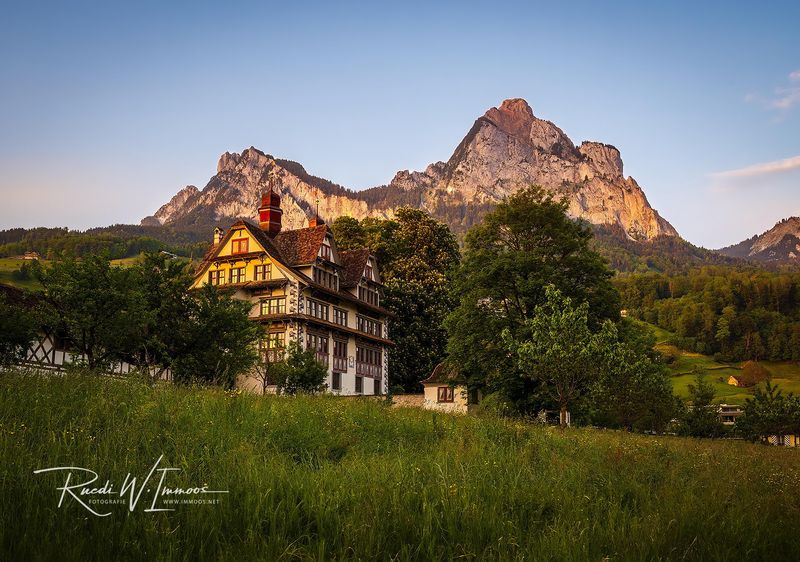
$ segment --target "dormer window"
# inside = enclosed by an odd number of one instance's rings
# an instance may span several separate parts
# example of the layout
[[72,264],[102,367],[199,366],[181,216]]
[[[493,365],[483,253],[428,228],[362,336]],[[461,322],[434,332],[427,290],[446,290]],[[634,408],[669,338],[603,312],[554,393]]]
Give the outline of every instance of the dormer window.
[[231,243],[232,253],[237,254],[248,253],[248,238],[239,238],[237,239],[233,239]]
[[375,280],[374,275],[373,266],[371,260],[367,262],[364,275],[365,275],[366,279],[373,281]]
[[327,239],[323,241],[323,242],[320,248],[320,257],[326,260],[331,261],[332,252],[331,247]]

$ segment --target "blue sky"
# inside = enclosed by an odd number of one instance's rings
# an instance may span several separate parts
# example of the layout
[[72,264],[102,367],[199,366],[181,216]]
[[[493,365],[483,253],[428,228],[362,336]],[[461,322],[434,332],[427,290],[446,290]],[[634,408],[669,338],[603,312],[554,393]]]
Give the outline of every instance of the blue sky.
[[301,162],[309,172],[356,189],[387,183],[398,169],[421,169],[430,162],[447,159],[478,116],[507,97],[524,97],[538,116],[554,121],[576,142],[595,139],[620,147],[627,172],[642,185],[651,203],[690,241],[712,248],[735,243],[800,210],[800,2],[745,3],[707,2],[573,2],[434,2],[362,3],[130,2],[18,3],[4,6],[0,30],[0,228],[43,225],[81,228],[141,220],[188,183],[202,188],[215,172],[218,155],[253,145],[269,153]]

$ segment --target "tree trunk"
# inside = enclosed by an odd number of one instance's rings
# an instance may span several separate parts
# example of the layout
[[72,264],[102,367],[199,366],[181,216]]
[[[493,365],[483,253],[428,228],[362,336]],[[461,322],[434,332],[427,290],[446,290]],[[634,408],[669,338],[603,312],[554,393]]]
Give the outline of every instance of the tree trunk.
[[567,419],[568,412],[566,403],[562,403],[560,406],[560,428],[562,429],[566,428],[568,424]]

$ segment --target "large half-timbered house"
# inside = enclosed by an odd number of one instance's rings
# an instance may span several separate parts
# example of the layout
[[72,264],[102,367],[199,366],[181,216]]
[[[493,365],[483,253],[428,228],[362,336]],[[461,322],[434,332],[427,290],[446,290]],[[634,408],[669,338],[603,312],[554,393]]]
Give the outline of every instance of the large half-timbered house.
[[[314,350],[318,360],[328,368],[328,390],[345,395],[384,395],[388,389],[388,349],[391,344],[387,330],[388,313],[381,305],[383,288],[376,258],[367,250],[339,251],[331,229],[318,218],[311,218],[307,228],[282,231],[280,198],[272,189],[262,197],[258,226],[245,221],[236,222],[226,231],[215,229],[213,244],[196,270],[193,289],[209,284],[232,290],[234,297],[251,302],[250,319],[264,325],[265,331],[261,353],[265,362],[281,359],[288,342],[295,341],[305,348]],[[261,389],[252,376],[239,380],[240,386]]]

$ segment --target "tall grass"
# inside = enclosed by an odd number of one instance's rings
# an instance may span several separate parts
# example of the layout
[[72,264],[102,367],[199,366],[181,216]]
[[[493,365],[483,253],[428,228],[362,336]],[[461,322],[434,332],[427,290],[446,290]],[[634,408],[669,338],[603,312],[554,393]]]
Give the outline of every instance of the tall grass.
[[[0,374],[0,560],[248,560],[341,559],[388,560],[489,559],[504,560],[800,560],[800,456],[794,451],[740,443],[640,436],[587,429],[562,431],[491,419],[449,416],[418,410],[389,408],[379,402],[319,397],[259,397],[212,390],[157,386],[97,377],[47,377]],[[116,507],[110,517],[95,518],[70,499],[60,510],[56,507],[62,476],[32,473],[38,467],[82,465],[119,484],[129,472],[143,477],[161,454],[168,466],[182,468],[172,485],[208,484],[211,489],[229,489],[219,505],[178,506],[174,512],[147,513]]]

